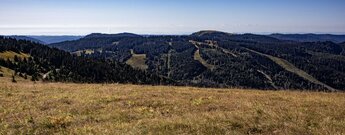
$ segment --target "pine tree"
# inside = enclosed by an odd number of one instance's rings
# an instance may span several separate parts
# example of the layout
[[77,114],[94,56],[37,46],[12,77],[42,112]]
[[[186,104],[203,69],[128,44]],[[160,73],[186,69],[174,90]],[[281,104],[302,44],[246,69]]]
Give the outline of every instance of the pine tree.
[[14,83],[18,82],[15,80],[15,75],[12,75],[12,82]]
[[25,73],[23,78],[26,80],[27,78],[27,74]]
[[37,72],[36,74],[35,72],[32,76],[31,81],[35,82],[36,81],[38,80]]
[[14,61],[17,62],[19,62],[19,59],[17,55],[14,56]]
[[[4,74],[0,73],[0,77],[3,77],[3,75]],[[1,66],[0,67],[0,71],[2,71]],[[0,62],[0,64],[1,64],[1,63]]]

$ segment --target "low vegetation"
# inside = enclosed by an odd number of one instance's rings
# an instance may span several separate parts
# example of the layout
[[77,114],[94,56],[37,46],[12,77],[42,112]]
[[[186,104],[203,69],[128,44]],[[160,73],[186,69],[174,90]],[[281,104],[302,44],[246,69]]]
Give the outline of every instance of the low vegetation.
[[146,54],[136,54],[132,51],[134,50],[131,50],[131,56],[132,54],[131,58],[126,61],[126,65],[127,64],[131,66],[136,69],[144,70],[148,69],[148,65],[146,65]]
[[198,44],[201,44],[196,42],[191,41],[191,43],[193,43],[197,49],[194,53],[194,60],[198,61],[204,66],[208,69],[213,70],[214,68],[214,66],[210,64],[209,64],[202,58],[200,54],[200,50]]
[[28,54],[22,53],[18,53],[11,51],[3,51],[5,52],[0,52],[0,58],[7,60],[7,59],[12,60],[16,59],[14,58],[17,57],[19,59],[29,58],[30,56]]
[[337,93],[308,92],[290,91],[269,91],[226,89],[216,89],[185,87],[154,86],[112,84],[84,84],[62,83],[48,83],[24,81],[12,83],[10,77],[0,77],[0,134],[213,134],[312,134],[345,134],[345,93]]
[[210,64],[209,64],[201,57],[199,49],[195,51],[194,56],[194,60],[197,60],[198,61],[204,66],[208,69],[213,70],[214,68],[214,66]]

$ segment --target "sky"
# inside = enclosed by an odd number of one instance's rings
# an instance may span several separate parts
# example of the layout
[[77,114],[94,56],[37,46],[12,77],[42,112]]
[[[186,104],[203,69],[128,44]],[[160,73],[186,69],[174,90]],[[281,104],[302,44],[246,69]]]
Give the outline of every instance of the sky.
[[91,33],[111,33],[130,32],[140,34],[188,34],[202,30],[215,30],[233,33],[308,33],[320,33],[345,34],[345,0],[0,0],[0,35],[85,35]]

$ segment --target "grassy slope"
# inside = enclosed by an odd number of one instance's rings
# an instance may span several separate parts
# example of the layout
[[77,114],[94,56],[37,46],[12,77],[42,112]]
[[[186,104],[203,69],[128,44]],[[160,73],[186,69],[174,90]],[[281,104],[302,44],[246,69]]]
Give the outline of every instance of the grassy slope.
[[25,58],[29,58],[30,56],[29,55],[24,53],[19,53],[21,54],[11,51],[7,51],[3,52],[0,52],[0,58],[5,59],[5,60],[8,59],[13,60],[16,55],[18,58],[23,58],[21,59]]
[[14,71],[8,68],[1,66],[0,67],[0,73],[5,77],[11,77],[14,73]]
[[[4,75],[2,76],[4,77],[0,77],[1,80],[3,80],[11,82],[12,80],[12,76],[15,72],[15,71],[5,67],[1,66],[0,67],[0,74]],[[25,82],[30,82],[30,80],[31,76],[27,75],[27,79],[23,79],[25,78],[18,76],[20,75],[16,75],[15,78],[16,81]]]
[[198,61],[204,66],[208,69],[213,70],[214,69],[214,65],[209,64],[202,58],[200,54],[200,50],[198,49],[197,49],[194,54],[194,60],[197,60]]
[[93,54],[94,52],[95,54],[95,51],[91,49],[84,49],[86,50],[81,50],[73,52],[72,54],[76,54],[77,56],[81,56],[82,53],[89,55]]
[[132,57],[126,61],[126,65],[127,64],[133,67],[134,68],[135,68],[139,69],[144,70],[148,69],[148,65],[146,63],[146,54],[136,54],[132,51],[134,50],[131,50]]
[[0,134],[18,134],[22,133],[35,134],[49,134],[53,133],[66,134],[178,134],[293,134],[345,134],[345,93],[337,93],[297,92],[285,91],[268,91],[225,89],[207,89],[187,87],[146,86],[111,84],[104,85],[98,84],[75,84],[19,82],[14,84],[3,78],[0,78]]
[[216,67],[215,66],[207,63],[206,60],[203,59],[200,54],[200,50],[198,44],[202,44],[200,42],[190,41],[197,49],[194,53],[194,60],[199,61],[202,65],[206,67],[207,69],[212,70]]

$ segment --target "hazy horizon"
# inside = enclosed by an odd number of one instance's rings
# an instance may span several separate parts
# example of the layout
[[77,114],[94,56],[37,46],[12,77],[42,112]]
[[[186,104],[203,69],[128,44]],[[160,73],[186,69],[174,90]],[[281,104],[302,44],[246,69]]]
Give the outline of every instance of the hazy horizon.
[[307,33],[326,34],[345,34],[345,1],[341,0],[290,0],[286,1],[268,0],[262,0],[258,1],[250,0],[180,0],[169,1],[149,0],[119,0],[115,1],[107,0],[61,0],[57,1],[51,0],[0,0],[2,7],[0,10],[0,35],[86,35],[92,33],[118,33],[127,32],[139,34],[166,35],[181,35],[190,34],[202,30],[214,30],[232,33],[243,33],[266,34],[276,33],[293,34],[303,34]]
[[[168,36],[170,35],[174,36],[175,35],[177,36],[190,35],[196,32],[202,31],[204,30],[199,30],[199,31],[183,33],[178,33],[174,34],[174,33],[169,34],[161,33],[163,34],[156,33],[152,34],[148,33],[143,33],[125,32],[108,33],[98,32],[93,32],[85,34],[0,34],[0,36],[48,36],[46,37],[53,36],[81,36],[81,37],[96,33],[105,34],[114,34],[129,33],[141,35],[160,35],[164,36],[164,35]],[[345,31],[344,33],[285,33],[281,32],[279,33],[261,32],[256,33],[250,32],[245,32],[241,33],[231,33],[232,34],[252,34],[263,35],[280,34],[301,34],[301,35],[305,34],[309,34],[324,35],[322,34],[328,35],[326,34],[333,35],[345,35]],[[230,33],[225,31],[220,31],[218,32],[223,32]],[[216,30],[211,30],[214,31],[218,31]]]

